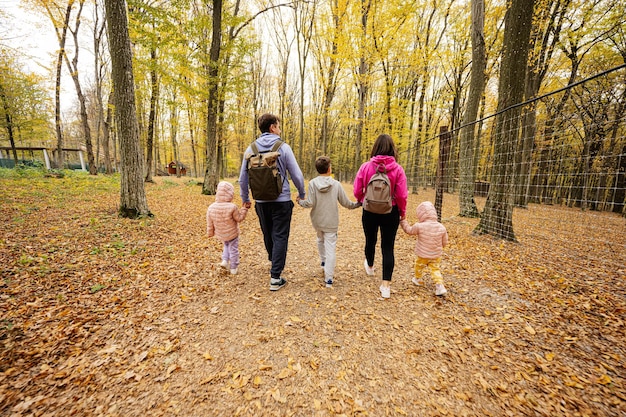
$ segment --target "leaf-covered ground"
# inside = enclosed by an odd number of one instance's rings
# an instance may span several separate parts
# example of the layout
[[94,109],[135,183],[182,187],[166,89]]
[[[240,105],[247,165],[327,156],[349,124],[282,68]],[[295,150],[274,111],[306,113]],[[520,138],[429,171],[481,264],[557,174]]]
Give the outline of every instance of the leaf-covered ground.
[[[514,222],[519,243],[508,243],[470,234],[478,220],[458,218],[457,195],[445,195],[443,217],[451,238],[442,264],[448,295],[438,299],[428,278],[424,289],[411,284],[414,240],[399,231],[391,299],[380,299],[379,277],[368,277],[363,270],[363,241],[359,210],[341,210],[336,282],[332,290],[324,287],[308,211],[295,207],[285,276],[290,284],[276,293],[269,292],[269,268],[254,210],[242,225],[240,274],[232,277],[219,269],[221,243],[205,237],[205,211],[213,197],[200,195],[200,187],[188,179],[162,178],[146,186],[153,219],[127,220],[116,217],[119,194],[118,178],[74,174],[61,179],[31,175],[0,178],[0,412],[3,416],[205,416],[622,416],[626,414],[625,256],[626,228],[624,218],[606,213],[589,215],[574,209],[535,206],[515,211]],[[426,189],[409,199],[409,221],[414,222],[417,203],[435,196]],[[550,221],[571,222],[567,238],[552,231]],[[612,242],[610,250],[593,244],[605,240],[608,233]],[[577,226],[598,222],[577,234]]]

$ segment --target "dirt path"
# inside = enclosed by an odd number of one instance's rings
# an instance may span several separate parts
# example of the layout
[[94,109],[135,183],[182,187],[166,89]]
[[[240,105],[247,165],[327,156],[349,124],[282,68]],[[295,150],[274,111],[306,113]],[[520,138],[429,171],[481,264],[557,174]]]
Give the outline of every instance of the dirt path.
[[[115,217],[116,187],[102,178],[90,179],[88,198],[77,179],[67,178],[50,185],[44,178],[39,185],[50,193],[10,189],[25,185],[3,179],[0,257],[3,270],[0,375],[0,414],[4,415],[219,416],[397,416],[576,415],[617,416],[626,414],[624,318],[625,305],[624,270],[606,271],[586,265],[591,282],[562,273],[583,266],[562,263],[545,248],[524,244],[524,227],[518,227],[521,244],[504,243],[470,235],[477,220],[457,219],[456,195],[445,195],[443,219],[451,237],[442,266],[449,293],[444,299],[434,296],[432,285],[420,289],[410,282],[414,240],[400,232],[397,239],[396,266],[390,299],[379,298],[379,277],[367,277],[362,269],[363,242],[359,211],[341,210],[336,283],[332,289],[325,288],[307,210],[295,207],[285,276],[290,284],[274,294],[267,289],[269,268],[254,211],[242,226],[240,274],[231,277],[218,269],[220,243],[204,238],[204,213],[211,198],[199,195],[200,188],[183,179],[161,179],[147,189],[155,219],[132,222]],[[427,191],[410,196],[410,222],[418,202],[435,197]],[[541,217],[530,211],[517,214],[516,225]]]

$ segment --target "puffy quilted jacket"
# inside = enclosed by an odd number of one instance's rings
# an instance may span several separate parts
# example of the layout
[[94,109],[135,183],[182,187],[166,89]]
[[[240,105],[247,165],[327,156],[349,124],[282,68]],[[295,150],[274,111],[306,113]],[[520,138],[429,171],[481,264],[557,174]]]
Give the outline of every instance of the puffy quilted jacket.
[[248,211],[246,207],[239,208],[233,203],[234,191],[234,187],[228,182],[223,181],[218,184],[215,201],[209,206],[206,214],[207,228],[207,235],[210,237],[214,236],[224,242],[229,241],[239,236],[239,223],[245,219]]
[[420,204],[417,208],[417,215],[419,222],[411,226],[404,219],[400,224],[403,230],[408,234],[417,236],[415,251],[418,257],[429,259],[436,259],[442,256],[444,247],[448,244],[448,236],[447,231],[444,225],[437,221],[437,213],[434,206],[431,202],[427,201]]

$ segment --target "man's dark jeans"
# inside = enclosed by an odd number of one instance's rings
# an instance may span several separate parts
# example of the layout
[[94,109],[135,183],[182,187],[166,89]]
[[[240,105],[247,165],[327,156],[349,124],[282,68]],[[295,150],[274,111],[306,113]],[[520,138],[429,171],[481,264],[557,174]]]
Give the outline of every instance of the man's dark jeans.
[[255,204],[255,210],[259,219],[261,229],[263,233],[265,247],[268,254],[268,258],[272,263],[270,274],[272,278],[280,278],[285,265],[290,231],[290,226],[294,204],[291,200],[284,202],[267,202]]

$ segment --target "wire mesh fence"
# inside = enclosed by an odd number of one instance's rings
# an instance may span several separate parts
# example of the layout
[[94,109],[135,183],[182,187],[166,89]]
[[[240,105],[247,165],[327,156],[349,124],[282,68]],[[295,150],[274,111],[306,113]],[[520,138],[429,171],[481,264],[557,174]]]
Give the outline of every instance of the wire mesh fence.
[[[419,193],[426,189],[436,188],[436,203],[440,214],[443,201],[450,201],[449,195],[458,196],[457,216],[481,218],[474,232],[532,244],[549,240],[554,247],[564,248],[563,261],[573,258],[605,263],[623,276],[625,272],[626,254],[626,65],[622,65],[553,92],[497,112],[468,125],[450,129],[443,127],[438,135],[413,146],[400,156],[406,168],[410,192]],[[472,141],[462,141],[464,129],[471,129]],[[473,158],[466,164],[461,156]],[[521,210],[525,211],[523,216],[513,215]]]

